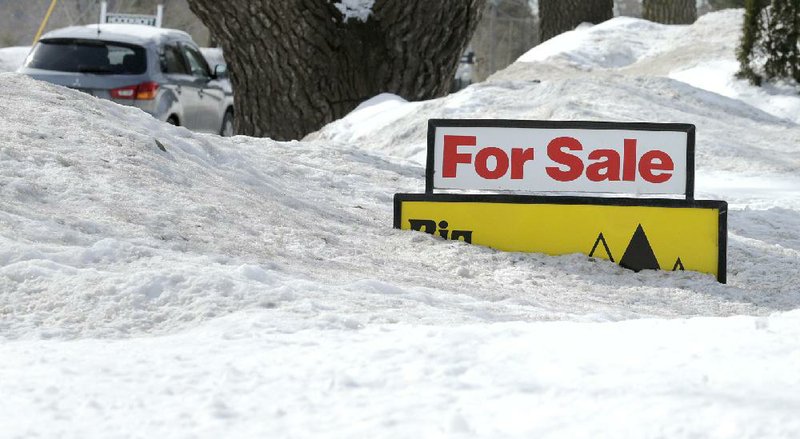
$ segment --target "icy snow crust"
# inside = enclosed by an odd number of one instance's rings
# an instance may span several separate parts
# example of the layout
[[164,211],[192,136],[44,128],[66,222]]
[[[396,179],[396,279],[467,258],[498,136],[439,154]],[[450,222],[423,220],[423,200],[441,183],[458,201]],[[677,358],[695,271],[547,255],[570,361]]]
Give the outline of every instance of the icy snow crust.
[[[728,62],[742,12],[708,15],[691,27],[669,27],[623,18],[577,32],[602,28],[604,37],[529,56],[536,62],[519,62],[487,82],[442,99],[412,104],[387,94],[365,103],[347,117],[298,142],[202,135],[154,121],[142,112],[14,74],[0,74],[0,356],[0,430],[11,437],[108,437],[109,433],[135,437],[685,437],[790,438],[800,436],[800,272],[800,127],[766,103],[757,109],[746,101],[760,92],[727,78],[745,94],[723,96],[670,77],[697,67],[693,60]],[[432,117],[480,117],[697,123],[698,197],[729,200],[728,285],[720,285],[710,276],[687,272],[633,272],[582,255],[552,256],[503,252],[391,229],[393,193],[423,191],[426,120]],[[603,63],[606,37],[631,59]],[[687,59],[659,56],[682,44],[699,52]]]

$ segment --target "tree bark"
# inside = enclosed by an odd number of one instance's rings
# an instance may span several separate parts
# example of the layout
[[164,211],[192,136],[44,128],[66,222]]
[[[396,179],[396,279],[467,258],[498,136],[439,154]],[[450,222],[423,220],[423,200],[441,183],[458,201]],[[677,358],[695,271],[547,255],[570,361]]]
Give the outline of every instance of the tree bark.
[[348,113],[364,100],[383,92],[395,93],[409,100],[420,100],[443,96],[448,90],[462,53],[474,29],[485,0],[376,0],[366,21],[345,17],[332,0],[188,0],[192,11],[204,22],[221,46],[228,64],[235,93],[235,118],[238,133],[253,136],[267,136],[277,139],[297,139]]
[[690,24],[697,20],[697,15],[696,0],[643,0],[642,5],[642,18],[655,22],[667,24]]
[[613,0],[539,0],[540,40],[544,41],[562,33],[573,29],[578,25],[584,22],[595,23],[600,23],[613,17]]

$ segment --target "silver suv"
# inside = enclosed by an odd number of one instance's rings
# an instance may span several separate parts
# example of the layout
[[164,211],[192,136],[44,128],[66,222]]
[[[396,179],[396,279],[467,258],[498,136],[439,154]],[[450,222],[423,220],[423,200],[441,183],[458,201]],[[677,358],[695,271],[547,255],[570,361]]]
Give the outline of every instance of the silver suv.
[[96,25],[60,29],[47,33],[36,44],[19,71],[34,78],[72,88],[125,105],[136,106],[158,119],[196,131],[215,133],[228,136],[233,134],[233,92],[224,65],[218,65],[212,70],[191,37],[185,32],[139,25],[111,24]]

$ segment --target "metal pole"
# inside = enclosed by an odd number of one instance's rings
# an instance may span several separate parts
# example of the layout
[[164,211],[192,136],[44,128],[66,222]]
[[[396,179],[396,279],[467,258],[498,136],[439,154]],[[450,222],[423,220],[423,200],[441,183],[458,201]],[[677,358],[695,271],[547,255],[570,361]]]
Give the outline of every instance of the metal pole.
[[102,0],[101,5],[100,24],[105,24],[107,20],[107,2]]
[[160,28],[162,27],[163,15],[164,7],[163,3],[159,3],[157,7],[156,27]]
[[52,0],[50,5],[43,20],[40,25],[40,26],[33,40],[33,46],[38,41],[47,24],[52,13],[58,1],[59,0]]
[[491,45],[490,43],[489,68],[489,76],[495,72],[495,51],[497,43],[496,39],[495,30],[495,22],[497,15],[497,7],[493,2],[490,7],[491,8],[490,25],[490,37]]

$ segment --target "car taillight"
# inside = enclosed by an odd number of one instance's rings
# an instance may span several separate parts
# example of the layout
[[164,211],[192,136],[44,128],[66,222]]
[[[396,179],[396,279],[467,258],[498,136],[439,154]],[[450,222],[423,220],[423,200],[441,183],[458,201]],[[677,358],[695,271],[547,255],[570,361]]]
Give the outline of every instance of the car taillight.
[[111,98],[120,99],[151,100],[155,98],[159,87],[159,84],[155,82],[145,82],[140,84],[129,86],[112,89],[110,91]]
[[136,99],[143,100],[151,100],[155,98],[159,87],[159,84],[155,82],[146,82],[138,85],[136,92]]

